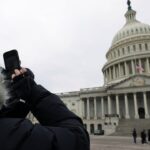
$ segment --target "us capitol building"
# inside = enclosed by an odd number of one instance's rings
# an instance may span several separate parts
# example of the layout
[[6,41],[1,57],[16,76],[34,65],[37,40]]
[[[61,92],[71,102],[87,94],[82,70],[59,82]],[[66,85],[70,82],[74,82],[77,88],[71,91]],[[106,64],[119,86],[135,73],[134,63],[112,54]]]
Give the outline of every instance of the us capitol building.
[[133,10],[131,6],[131,2],[128,0],[128,9],[125,14],[126,22],[124,26],[117,33],[113,38],[111,46],[106,54],[107,61],[103,67],[102,70],[104,77],[104,85],[101,87],[80,89],[80,91],[64,93],[60,93],[58,94],[69,109],[75,113],[82,118],[85,126],[90,134],[92,134],[97,130],[104,130],[106,135],[114,133],[121,120],[146,120],[150,119],[150,25],[142,23],[136,19],[136,11]]
[[[106,135],[112,134],[118,131],[122,128],[122,132],[126,130],[125,125],[129,127],[133,125],[137,127],[141,123],[140,129],[142,125],[147,124],[149,129],[150,119],[150,25],[142,23],[136,19],[136,12],[131,8],[131,4],[130,0],[127,1],[128,9],[125,14],[126,22],[124,26],[117,33],[113,38],[111,46],[107,52],[106,57],[107,61],[103,67],[102,70],[104,77],[104,85],[101,87],[80,89],[80,91],[63,93],[57,93],[69,109],[83,119],[84,125],[88,132],[92,134],[97,130],[103,130]],[[29,118],[34,122],[36,122],[35,117],[31,117],[29,113]]]

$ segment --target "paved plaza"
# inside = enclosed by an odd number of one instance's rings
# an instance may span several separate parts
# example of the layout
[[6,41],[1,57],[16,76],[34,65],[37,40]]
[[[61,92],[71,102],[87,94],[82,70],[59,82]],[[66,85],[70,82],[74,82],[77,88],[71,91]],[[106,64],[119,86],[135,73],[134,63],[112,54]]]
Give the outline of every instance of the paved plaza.
[[146,144],[141,144],[140,138],[137,139],[137,144],[134,144],[133,141],[132,137],[125,137],[109,136],[92,136],[90,137],[91,141],[91,150],[150,150],[150,143]]

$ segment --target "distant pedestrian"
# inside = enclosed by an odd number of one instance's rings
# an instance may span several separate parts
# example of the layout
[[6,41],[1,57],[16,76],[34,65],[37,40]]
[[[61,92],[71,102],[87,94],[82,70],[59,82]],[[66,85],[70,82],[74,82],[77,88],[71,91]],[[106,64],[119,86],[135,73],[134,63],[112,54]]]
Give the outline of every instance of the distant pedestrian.
[[150,129],[148,129],[148,141],[150,141]]
[[146,138],[146,134],[144,129],[141,133],[141,142],[142,144],[147,143]]
[[132,134],[135,145],[136,143],[137,133],[135,128],[134,127]]

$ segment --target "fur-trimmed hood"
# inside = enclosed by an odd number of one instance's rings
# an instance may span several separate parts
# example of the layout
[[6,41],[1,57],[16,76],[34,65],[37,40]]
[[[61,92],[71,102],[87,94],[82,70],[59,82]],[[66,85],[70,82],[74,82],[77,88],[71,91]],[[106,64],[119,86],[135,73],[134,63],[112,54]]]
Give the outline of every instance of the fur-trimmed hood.
[[8,100],[10,96],[9,95],[9,91],[7,87],[6,88],[5,76],[2,72],[2,68],[0,68],[0,107],[1,109],[2,105],[5,105],[7,100]]

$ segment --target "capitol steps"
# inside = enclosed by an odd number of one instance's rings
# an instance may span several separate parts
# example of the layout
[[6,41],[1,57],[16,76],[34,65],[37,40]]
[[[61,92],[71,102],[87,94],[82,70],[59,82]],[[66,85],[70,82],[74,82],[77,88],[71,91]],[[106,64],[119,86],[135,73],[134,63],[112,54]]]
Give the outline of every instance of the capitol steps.
[[150,129],[150,119],[121,119],[119,122],[119,124],[116,129],[116,132],[111,135],[116,136],[131,136],[132,134],[133,128],[136,128],[138,136],[140,136],[140,134],[143,129],[147,130]]

